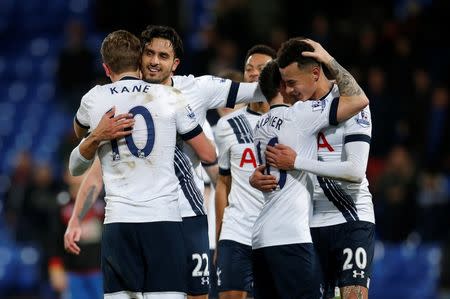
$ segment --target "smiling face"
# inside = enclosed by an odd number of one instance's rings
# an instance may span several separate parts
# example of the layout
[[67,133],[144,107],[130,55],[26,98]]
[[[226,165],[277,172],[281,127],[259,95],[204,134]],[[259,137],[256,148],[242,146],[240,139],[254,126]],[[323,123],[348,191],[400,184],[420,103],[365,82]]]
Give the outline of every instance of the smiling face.
[[169,40],[162,38],[154,38],[146,44],[143,50],[141,64],[141,69],[144,80],[151,83],[155,83],[167,85],[171,85],[171,75],[176,69],[180,61],[175,55],[173,47]]
[[273,59],[269,56],[264,54],[259,53],[255,53],[248,57],[248,58],[245,64],[244,77],[244,82],[257,82],[260,74],[266,63]]
[[306,66],[302,69],[299,69],[297,61],[283,68],[279,68],[281,75],[282,79],[286,87],[285,91],[288,96],[296,100],[305,101],[314,98],[315,93],[317,89],[319,72],[320,72],[319,68],[315,66]]

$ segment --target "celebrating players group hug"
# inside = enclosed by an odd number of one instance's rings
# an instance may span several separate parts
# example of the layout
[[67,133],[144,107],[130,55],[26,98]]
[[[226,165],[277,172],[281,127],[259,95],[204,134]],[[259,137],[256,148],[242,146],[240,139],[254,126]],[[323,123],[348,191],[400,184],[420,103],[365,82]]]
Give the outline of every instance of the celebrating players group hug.
[[[256,298],[335,298],[335,289],[340,288],[341,298],[368,298],[374,246],[374,217],[372,201],[365,174],[371,139],[371,121],[368,98],[350,73],[344,68],[318,43],[306,38],[293,38],[285,42],[278,51],[264,45],[256,45],[249,50],[244,62],[243,83],[208,75],[198,77],[174,75],[183,55],[182,41],[174,29],[164,26],[148,26],[139,38],[124,30],[112,32],[103,41],[101,48],[104,71],[112,83],[94,87],[83,96],[74,120],[74,129],[81,142],[70,154],[69,171],[76,176],[86,173],[64,239],[66,251],[83,255],[77,243],[82,233],[80,222],[92,203],[85,195],[90,186],[104,184],[106,205],[101,254],[104,299],[143,298],[160,299],[208,298],[211,285],[216,285],[221,299]],[[202,168],[206,170],[215,188],[216,233],[217,247],[213,255],[209,253],[208,222],[203,195],[204,183],[199,173]],[[234,108],[236,104],[246,104],[219,119],[212,136],[206,132],[206,110],[225,107]]]

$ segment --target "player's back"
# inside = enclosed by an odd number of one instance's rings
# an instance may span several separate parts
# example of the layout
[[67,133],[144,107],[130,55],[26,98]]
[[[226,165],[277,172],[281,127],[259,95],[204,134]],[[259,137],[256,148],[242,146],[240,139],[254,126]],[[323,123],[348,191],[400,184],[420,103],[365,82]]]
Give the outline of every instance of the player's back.
[[[311,199],[309,191],[312,187],[309,174],[297,170],[289,171],[279,171],[270,167],[267,172],[276,176],[278,180],[278,189],[264,194],[265,204],[254,226],[253,233],[253,249],[284,244],[303,243],[312,242],[309,230],[309,216],[311,208]],[[287,145],[294,149],[299,155],[312,159],[317,157],[316,135],[319,130],[329,124],[330,102],[326,99],[321,109],[314,109],[314,102],[310,101],[304,102],[298,102],[293,106],[289,108],[285,106],[279,107],[272,106],[270,112],[262,116],[255,128],[254,140],[257,153],[260,164],[265,164],[265,157],[264,153],[267,146],[279,143]]]
[[225,209],[224,213],[220,239],[234,240],[247,245],[251,245],[251,233],[253,225],[262,208],[263,202],[263,194],[256,189],[250,186],[249,179],[257,165],[256,154],[253,141],[253,129],[261,116],[260,114],[249,109],[249,107],[244,107],[221,118],[217,124],[216,131],[216,138],[219,149],[219,162],[220,172],[226,175],[231,174],[232,179],[230,192],[228,196],[228,205]]
[[[369,184],[365,175],[361,183],[356,183],[317,176],[314,187],[313,199],[314,211],[311,221],[311,227],[317,227],[333,225],[358,220],[362,220],[374,223],[374,214],[371,194],[368,188]],[[353,142],[368,142],[370,145],[371,133],[371,119],[369,106],[353,117],[335,127],[326,128],[318,134],[318,157],[320,161],[329,162],[346,161],[347,159],[344,147],[346,143]]]
[[178,206],[178,181],[175,175],[173,163],[177,129],[178,125],[177,111],[184,110],[186,103],[178,90],[167,86],[150,84],[140,80],[121,80],[111,84],[96,87],[83,99],[86,105],[90,106],[88,110],[92,128],[96,127],[104,113],[115,106],[116,114],[127,113],[133,113],[135,120],[132,134],[124,138],[102,143],[98,152],[102,166],[106,195],[105,223],[120,222],[180,221],[180,216]]

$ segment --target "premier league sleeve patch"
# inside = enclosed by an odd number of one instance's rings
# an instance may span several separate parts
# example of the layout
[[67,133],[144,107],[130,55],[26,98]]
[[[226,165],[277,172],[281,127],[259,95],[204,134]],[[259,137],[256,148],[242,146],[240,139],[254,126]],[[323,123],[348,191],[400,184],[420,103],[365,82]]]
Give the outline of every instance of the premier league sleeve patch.
[[195,117],[195,114],[193,110],[190,106],[191,105],[187,105],[185,108],[187,111],[187,116],[191,118],[192,119],[196,118]]
[[215,76],[211,76],[211,80],[218,81],[221,83],[227,82],[226,81],[226,79],[224,78],[219,77]]
[[313,111],[323,111],[326,105],[326,101],[324,100],[314,100],[316,101],[311,101],[312,112]]
[[356,119],[356,122],[361,126],[365,128],[369,127],[371,123],[370,124],[369,116],[367,112],[363,110],[358,115]]

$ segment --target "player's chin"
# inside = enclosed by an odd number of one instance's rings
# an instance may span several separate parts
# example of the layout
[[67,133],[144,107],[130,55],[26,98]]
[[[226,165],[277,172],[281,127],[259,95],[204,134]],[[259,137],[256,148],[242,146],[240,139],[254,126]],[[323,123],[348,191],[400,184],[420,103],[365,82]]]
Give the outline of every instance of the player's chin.
[[153,83],[160,83],[161,79],[160,78],[157,74],[150,73],[146,73],[145,75],[144,73],[144,79],[146,82]]

